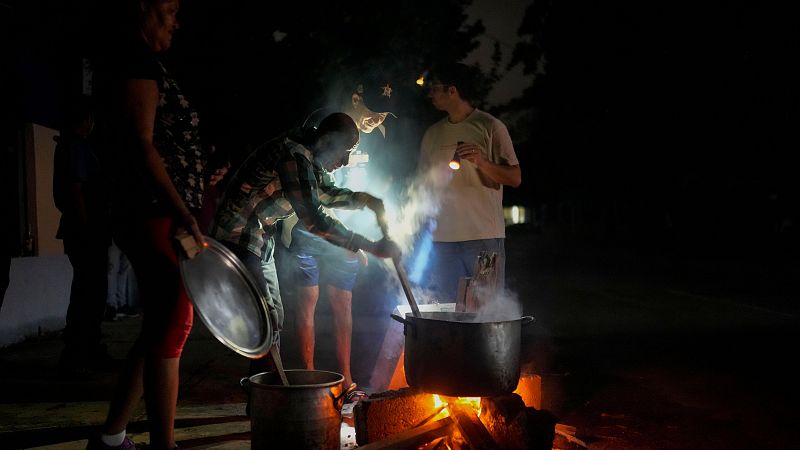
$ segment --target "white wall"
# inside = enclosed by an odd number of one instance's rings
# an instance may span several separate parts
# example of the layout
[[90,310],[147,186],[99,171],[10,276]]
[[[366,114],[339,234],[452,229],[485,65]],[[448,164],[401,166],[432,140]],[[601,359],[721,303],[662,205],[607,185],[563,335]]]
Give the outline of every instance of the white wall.
[[20,342],[26,338],[46,332],[59,330],[64,327],[72,275],[72,269],[66,255],[52,256],[12,258],[9,285],[0,314],[0,347]]
[[60,216],[53,199],[52,188],[55,143],[53,137],[58,135],[57,131],[35,124],[29,124],[26,131],[28,138],[26,149],[27,182],[31,224],[38,256],[11,258],[10,284],[5,296],[0,314],[0,348],[46,332],[59,330],[64,328],[72,276],[72,269],[67,257],[63,253],[63,242],[55,238]]

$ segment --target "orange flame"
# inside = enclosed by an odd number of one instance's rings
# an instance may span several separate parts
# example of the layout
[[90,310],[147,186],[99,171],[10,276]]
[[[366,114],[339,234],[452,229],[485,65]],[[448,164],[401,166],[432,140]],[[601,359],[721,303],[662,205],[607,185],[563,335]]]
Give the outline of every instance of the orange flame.
[[[433,394],[434,407],[438,409],[451,403],[458,404],[467,405],[476,411],[476,415],[480,416],[481,410],[481,397],[445,397],[444,401],[442,397],[437,394]],[[444,408],[440,414],[434,419],[438,420],[449,416],[448,408]]]

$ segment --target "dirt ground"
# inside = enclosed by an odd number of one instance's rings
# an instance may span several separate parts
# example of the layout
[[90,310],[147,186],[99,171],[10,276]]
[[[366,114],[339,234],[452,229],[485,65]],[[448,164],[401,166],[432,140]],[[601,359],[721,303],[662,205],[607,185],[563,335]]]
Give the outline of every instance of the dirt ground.
[[[508,228],[508,287],[519,297],[525,314],[535,315],[537,323],[523,330],[522,366],[542,376],[542,407],[555,415],[561,423],[574,426],[578,437],[592,449],[797,449],[795,431],[799,425],[793,365],[798,332],[797,273],[784,267],[782,272],[740,260],[673,258],[590,245],[567,245],[556,237],[527,228]],[[65,379],[57,375],[56,364],[61,345],[59,335],[46,335],[0,350],[0,448],[83,449],[86,437],[102,422],[120,361],[135,338],[141,319],[136,317],[103,324],[114,361],[98,368],[85,379]],[[238,382],[246,374],[249,361],[223,346],[197,321],[182,361],[182,379],[178,416],[178,439],[184,448],[249,449],[249,424],[243,410],[246,397]],[[395,301],[386,301],[382,278],[389,276],[374,265],[362,272],[354,293],[353,375],[365,390],[373,389],[368,383]],[[328,306],[322,298],[317,311],[317,369],[336,370]],[[286,367],[300,367],[293,339],[291,296],[286,297],[288,312],[282,347]],[[128,430],[139,443],[147,440],[142,408]]]

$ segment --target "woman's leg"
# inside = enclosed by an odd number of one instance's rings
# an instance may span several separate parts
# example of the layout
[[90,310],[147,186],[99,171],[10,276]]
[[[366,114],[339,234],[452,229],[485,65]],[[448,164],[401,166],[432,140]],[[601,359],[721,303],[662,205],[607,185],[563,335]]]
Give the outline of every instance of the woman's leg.
[[109,409],[105,424],[104,434],[118,434],[125,430],[143,394],[143,385],[142,380],[144,361],[143,356],[137,344],[130,353],[123,369],[119,377]]

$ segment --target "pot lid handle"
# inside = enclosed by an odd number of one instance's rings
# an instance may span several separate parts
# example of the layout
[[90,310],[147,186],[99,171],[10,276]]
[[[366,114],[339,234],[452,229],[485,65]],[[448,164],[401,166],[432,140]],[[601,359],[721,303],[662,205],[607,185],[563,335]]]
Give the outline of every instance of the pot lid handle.
[[522,320],[521,326],[526,326],[531,324],[535,322],[535,317],[531,316],[524,316],[520,319]]

